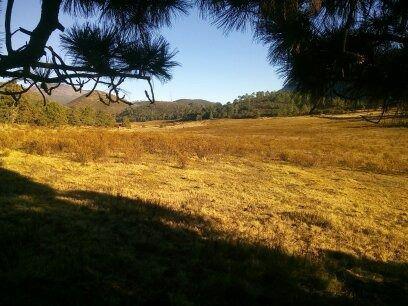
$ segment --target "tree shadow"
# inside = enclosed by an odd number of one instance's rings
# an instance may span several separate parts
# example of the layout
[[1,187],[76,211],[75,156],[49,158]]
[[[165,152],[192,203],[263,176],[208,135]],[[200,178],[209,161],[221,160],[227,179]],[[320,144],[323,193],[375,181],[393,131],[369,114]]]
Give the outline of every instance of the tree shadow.
[[[215,229],[209,222],[198,216],[172,210],[156,203],[93,192],[79,191],[59,192],[48,186],[34,182],[14,172],[0,168],[0,305],[227,305],[401,305],[406,301],[407,285],[407,266],[373,262],[338,253],[327,253],[326,259],[318,262],[241,241],[233,241]],[[341,279],[343,287],[335,291],[329,290],[333,285],[333,279]]]

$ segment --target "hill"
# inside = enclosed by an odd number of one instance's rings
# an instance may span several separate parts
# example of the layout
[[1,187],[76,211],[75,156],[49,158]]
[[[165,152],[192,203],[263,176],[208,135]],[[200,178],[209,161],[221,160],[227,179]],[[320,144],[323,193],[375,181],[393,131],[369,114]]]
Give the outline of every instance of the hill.
[[233,103],[221,104],[198,99],[181,99],[174,102],[158,102],[153,105],[140,103],[135,107],[126,110],[120,117],[126,116],[135,121],[166,120],[194,120],[224,118],[234,118],[238,119],[245,118],[288,116],[302,115],[308,113],[310,108],[308,98],[298,94],[284,91],[277,92],[259,92],[238,97]]
[[100,93],[103,97],[106,93],[102,91],[94,91],[88,98],[86,93],[68,103],[65,105],[71,108],[79,108],[90,107],[97,111],[104,111],[116,115],[121,113],[129,106],[123,102],[117,103],[112,103],[108,105],[100,101],[99,96]]
[[133,121],[167,120],[185,120],[210,119],[211,109],[214,109],[221,104],[199,99],[181,99],[173,102],[157,101],[153,104],[146,102],[137,102],[130,108],[125,109],[119,116],[120,119],[126,117],[130,118]]
[[186,104],[202,105],[204,106],[213,105],[216,103],[201,99],[179,99],[171,103]]
[[[64,84],[62,84],[56,88],[52,91],[52,95],[50,96],[44,93],[47,99],[47,100],[54,101],[60,104],[65,106],[66,105],[72,101],[90,92],[86,90],[82,90],[82,92],[76,92],[71,86]],[[38,91],[34,86],[33,88],[31,88],[29,92],[33,94],[40,95]],[[49,84],[50,87],[57,85],[55,84]]]

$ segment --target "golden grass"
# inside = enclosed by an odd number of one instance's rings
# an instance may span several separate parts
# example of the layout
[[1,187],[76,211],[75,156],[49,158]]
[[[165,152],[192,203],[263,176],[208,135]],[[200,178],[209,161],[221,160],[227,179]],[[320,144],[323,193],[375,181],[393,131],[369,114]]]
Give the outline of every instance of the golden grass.
[[13,152],[2,158],[8,168],[32,176],[40,182],[50,184],[58,189],[88,189],[157,201],[178,209],[182,209],[211,218],[226,232],[238,233],[241,238],[262,241],[267,244],[283,246],[292,252],[315,252],[327,248],[384,260],[408,260],[407,203],[408,134],[406,129],[381,128],[361,122],[332,120],[305,117],[259,120],[223,120],[159,128],[166,123],[152,123],[126,130],[79,128],[52,129],[20,127],[4,127],[0,133],[0,143],[4,148],[19,149],[28,154]]
[[140,163],[128,165],[119,163],[89,163],[85,165],[54,157],[43,157],[13,152],[3,158],[3,167],[32,178],[36,181],[62,191],[77,190],[95,191],[156,202],[175,210],[199,215],[209,220],[222,232],[232,238],[261,243],[265,245],[282,247],[290,253],[318,255],[321,250],[338,251],[384,261],[408,261],[408,200],[407,177],[401,176],[376,174],[336,169],[328,170],[309,168],[303,169],[292,165],[260,162],[247,162],[237,159],[222,163],[209,161],[193,163],[185,170],[159,159],[149,158]]
[[58,154],[65,155],[76,161],[105,161],[115,159],[122,162],[137,162],[147,155],[153,155],[172,160],[179,161],[181,167],[186,167],[191,159],[207,159],[218,160],[233,157],[266,162],[281,161],[300,166],[311,167],[332,167],[381,173],[408,173],[408,159],[406,151],[408,144],[406,128],[385,128],[356,120],[334,120],[318,118],[303,117],[298,118],[263,119],[255,120],[223,120],[181,124],[157,123],[139,124],[130,130],[87,128],[75,128],[71,127],[56,129],[3,126],[0,132],[0,148],[21,149],[28,153],[33,153],[41,155]]
[[[51,129],[4,126],[0,132],[0,143],[3,167],[61,192],[79,190],[153,202],[168,209],[192,216],[198,216],[210,224],[222,239],[229,241],[243,241],[273,249],[278,248],[289,254],[308,257],[318,262],[328,252],[338,252],[379,262],[407,264],[408,260],[408,134],[404,128],[384,128],[352,120],[337,120],[303,117],[253,120],[222,120],[191,124],[147,123],[134,125],[131,130],[80,128]],[[335,294],[344,294],[343,284],[334,277],[328,290]],[[205,228],[193,227],[188,230],[204,236]],[[176,228],[183,225],[171,222],[165,226]],[[89,205],[80,200],[77,205]]]

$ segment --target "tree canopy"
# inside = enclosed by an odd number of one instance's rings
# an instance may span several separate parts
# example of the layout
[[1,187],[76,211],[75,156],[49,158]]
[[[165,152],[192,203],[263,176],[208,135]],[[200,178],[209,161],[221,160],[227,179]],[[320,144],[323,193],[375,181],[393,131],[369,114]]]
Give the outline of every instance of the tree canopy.
[[[160,26],[169,24],[175,15],[186,12],[189,5],[185,0],[144,0],[140,1],[122,0],[42,0],[40,21],[32,31],[23,28],[11,29],[11,24],[14,0],[8,0],[5,13],[5,42],[7,54],[0,57],[0,76],[12,78],[11,83],[21,79],[28,85],[17,93],[12,93],[16,100],[25,92],[34,87],[40,88],[48,94],[54,89],[47,84],[59,84],[64,83],[72,86],[75,90],[80,91],[86,83],[93,83],[94,90],[97,85],[105,85],[109,88],[106,97],[100,97],[108,102],[117,102],[123,98],[120,94],[120,86],[127,78],[140,79],[147,81],[152,89],[151,81],[153,77],[163,80],[171,79],[170,69],[178,64],[173,59],[175,52],[171,50],[168,43],[157,32]],[[62,48],[70,58],[69,62],[64,61],[62,56],[46,44],[50,36],[56,30],[62,31],[61,38]],[[76,25],[66,30],[59,20],[60,11],[75,17],[80,16],[94,21]],[[28,36],[27,44],[17,49],[13,48],[13,36],[16,32],[20,32]],[[152,90],[150,94],[146,91],[146,97],[154,103],[154,94]]]
[[370,99],[380,101],[385,108],[407,103],[408,97],[408,2],[404,0],[242,0],[201,0],[200,3],[205,12],[214,18],[216,24],[228,30],[239,29],[251,26],[255,29],[255,37],[270,46],[269,60],[280,67],[280,72],[285,76],[287,84],[302,92],[308,93],[317,98],[337,96],[347,99]]

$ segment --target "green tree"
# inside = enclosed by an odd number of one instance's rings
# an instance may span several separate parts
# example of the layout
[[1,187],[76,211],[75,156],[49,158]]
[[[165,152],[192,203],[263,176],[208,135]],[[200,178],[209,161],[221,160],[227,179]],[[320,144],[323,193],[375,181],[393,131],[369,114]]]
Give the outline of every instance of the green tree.
[[[0,94],[0,123],[14,123],[16,119],[18,111],[18,109],[16,105],[16,101],[13,99],[11,95],[6,95]],[[6,84],[3,88],[3,90],[9,92],[17,92],[20,90],[20,86],[14,82],[10,82],[12,83]],[[27,97],[23,97],[24,100]]]
[[18,110],[17,114],[16,123],[24,124],[39,125],[46,125],[47,121],[44,110],[44,105],[40,101],[21,99],[18,105]]
[[10,97],[6,96],[0,96],[0,123],[14,123],[15,120],[17,115],[17,108],[14,104]]
[[5,104],[3,101],[0,101],[0,123],[14,123],[16,118],[17,113],[17,109],[16,107]]
[[90,106],[86,106],[86,107],[80,109],[80,121],[81,125],[90,126],[92,126],[96,124],[96,114],[95,110],[91,107]]
[[123,119],[123,126],[126,128],[131,128],[131,121],[129,117],[127,116],[126,115]]
[[110,127],[114,126],[116,122],[115,119],[114,115],[111,114],[107,112],[102,111],[98,111],[96,114],[95,119],[95,124],[96,126],[105,127]]
[[45,107],[44,111],[45,119],[45,124],[51,126],[58,126],[67,124],[68,122],[67,110],[62,106],[55,102],[48,102]]
[[76,126],[80,126],[82,123],[81,118],[81,114],[80,109],[76,108],[73,108],[68,110],[68,124]]

